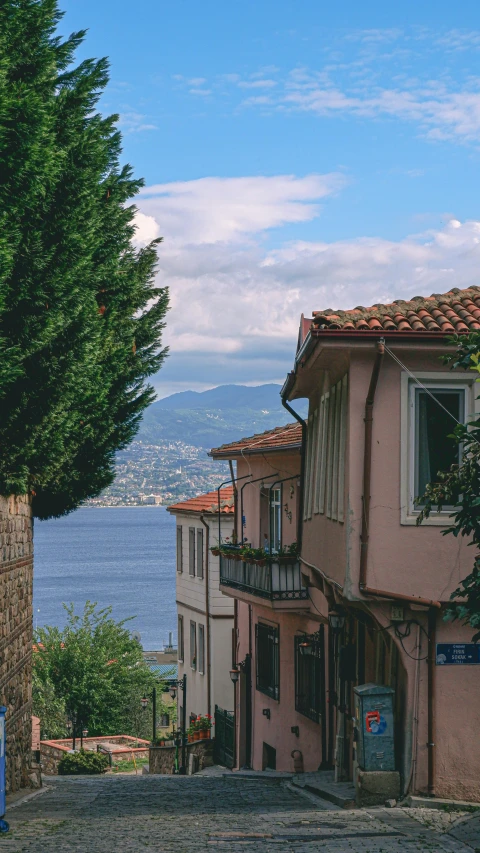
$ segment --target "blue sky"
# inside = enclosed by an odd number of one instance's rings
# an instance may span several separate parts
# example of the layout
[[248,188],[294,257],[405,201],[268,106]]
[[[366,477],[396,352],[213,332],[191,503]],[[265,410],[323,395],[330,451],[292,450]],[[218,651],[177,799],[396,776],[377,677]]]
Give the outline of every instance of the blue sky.
[[121,0],[67,0],[60,32],[89,28],[80,56],[109,56],[112,79],[100,105],[103,112],[118,112],[124,137],[124,156],[147,183],[138,201],[138,242],[160,235],[165,239],[159,251],[159,282],[169,285],[172,303],[166,335],[172,354],[154,383],[160,396],[187,388],[199,389],[227,382],[256,383],[282,380],[292,363],[300,313],[328,307],[352,307],[479,284],[480,207],[478,178],[480,158],[480,21],[477,3],[415,2],[316,2],[181,0],[171,3],[142,0],[135,5]]

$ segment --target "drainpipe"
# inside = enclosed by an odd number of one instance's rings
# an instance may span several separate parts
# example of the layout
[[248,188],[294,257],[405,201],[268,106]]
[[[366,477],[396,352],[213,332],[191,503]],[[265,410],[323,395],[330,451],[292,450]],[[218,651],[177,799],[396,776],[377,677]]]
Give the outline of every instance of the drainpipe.
[[286,395],[281,397],[282,404],[287,411],[300,423],[302,430],[301,457],[300,486],[300,495],[298,511],[297,532],[297,550],[300,555],[301,552],[303,529],[304,486],[305,476],[305,461],[307,430],[307,425],[305,421],[289,404],[286,399]]
[[360,556],[359,589],[362,593],[420,604],[430,607],[441,608],[440,602],[416,596],[411,596],[378,589],[368,586],[367,579],[370,509],[370,501],[372,454],[373,410],[377,385],[385,350],[385,342],[383,338],[377,342],[377,351],[365,404],[365,429],[364,452],[363,487],[363,502],[361,537]]
[[433,607],[428,610],[428,741],[427,745],[428,751],[428,795],[434,797],[435,795],[436,760],[435,751],[435,701],[436,647],[436,623],[437,611]]
[[200,514],[200,520],[205,528],[206,532],[205,565],[205,603],[206,625],[206,641],[207,663],[207,714],[211,716],[211,647],[210,624],[210,607],[209,584],[209,535],[210,529],[208,523],[204,520],[204,516]]
[[365,429],[363,495],[363,505],[361,539],[359,588],[362,593],[429,606],[428,617],[428,695],[427,700],[428,708],[427,712],[428,720],[428,792],[430,796],[435,796],[435,685],[436,611],[441,608],[441,602],[416,596],[410,596],[369,587],[367,583],[368,550],[369,534],[370,508],[371,471],[372,463],[372,441],[373,409],[377,384],[385,349],[384,339],[380,339],[377,344],[377,351],[365,405]]

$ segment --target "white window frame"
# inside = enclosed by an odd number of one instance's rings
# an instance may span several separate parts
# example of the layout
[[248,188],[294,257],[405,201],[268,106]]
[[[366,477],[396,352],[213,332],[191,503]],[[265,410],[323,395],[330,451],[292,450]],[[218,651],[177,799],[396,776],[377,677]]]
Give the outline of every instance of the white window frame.
[[200,674],[205,675],[205,626],[202,624],[198,624],[197,654],[198,658],[197,665],[197,669]]
[[[416,509],[414,503],[415,491],[415,388],[419,387],[406,372],[402,370],[401,379],[401,463],[400,479],[401,525],[415,525],[421,509]],[[464,374],[456,374],[452,372],[436,372],[432,371],[420,372],[415,371],[412,375],[428,389],[457,390],[464,390],[465,411],[464,416],[466,422],[479,413],[479,402],[475,398],[474,389],[475,377],[470,378]],[[429,518],[423,521],[421,525],[440,526],[450,526],[452,522],[451,509],[446,508],[440,512],[432,512]],[[452,419],[452,431],[455,426]]]
[[[270,526],[272,538],[270,545],[271,552],[275,553],[282,548],[282,487],[280,485],[271,489],[270,500]],[[275,530],[276,522],[278,525],[278,531]]]

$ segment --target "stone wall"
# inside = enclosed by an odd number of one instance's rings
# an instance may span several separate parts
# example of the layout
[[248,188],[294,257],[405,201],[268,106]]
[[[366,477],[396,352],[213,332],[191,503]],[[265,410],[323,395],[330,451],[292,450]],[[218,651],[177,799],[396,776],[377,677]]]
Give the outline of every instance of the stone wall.
[[[163,747],[151,747],[149,751],[149,774],[172,774],[174,770],[175,754],[175,746],[165,746]],[[199,762],[199,770],[213,765],[213,739],[201,740],[187,744],[187,769],[188,767],[188,756],[191,754],[197,755]],[[179,750],[179,761],[181,761],[181,747]]]
[[0,704],[7,706],[6,720],[7,740],[6,784],[8,792],[33,783],[30,777],[32,733],[31,720],[32,615],[33,571],[33,530],[30,500],[28,496],[11,497],[0,497]]

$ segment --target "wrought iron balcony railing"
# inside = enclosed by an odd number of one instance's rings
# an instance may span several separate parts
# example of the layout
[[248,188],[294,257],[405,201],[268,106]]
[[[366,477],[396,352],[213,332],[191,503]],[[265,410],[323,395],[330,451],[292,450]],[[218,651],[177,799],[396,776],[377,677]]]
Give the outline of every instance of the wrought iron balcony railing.
[[278,562],[267,562],[262,565],[256,562],[247,562],[220,554],[220,584],[232,587],[266,599],[282,601],[308,599],[308,589],[303,585],[299,562],[294,559],[286,561],[284,557]]

